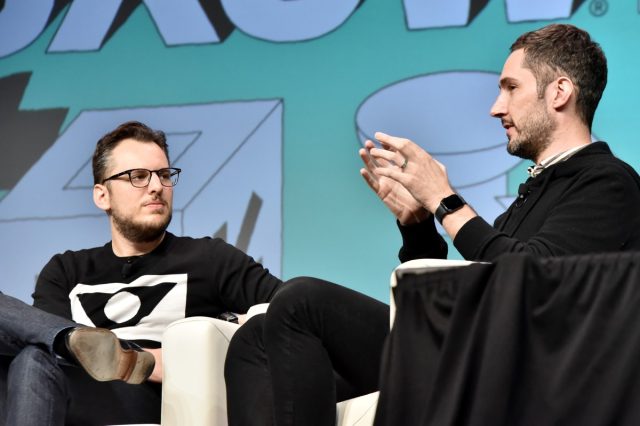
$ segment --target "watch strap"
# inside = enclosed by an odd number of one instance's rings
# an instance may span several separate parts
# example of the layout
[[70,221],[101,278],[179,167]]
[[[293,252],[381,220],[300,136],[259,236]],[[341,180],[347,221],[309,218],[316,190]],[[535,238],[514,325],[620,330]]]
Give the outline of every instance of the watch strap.
[[449,196],[442,199],[434,214],[434,215],[441,225],[445,216],[458,210],[464,206],[466,202],[459,194],[453,194]]
[[441,203],[436,210],[434,214],[436,216],[435,217],[440,224],[442,224],[443,219],[448,213],[447,209]]

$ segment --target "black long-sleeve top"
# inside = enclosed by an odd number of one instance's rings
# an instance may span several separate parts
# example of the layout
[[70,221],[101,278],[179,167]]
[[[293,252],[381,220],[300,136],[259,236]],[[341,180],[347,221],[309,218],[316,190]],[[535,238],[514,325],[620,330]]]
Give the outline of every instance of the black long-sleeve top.
[[[527,252],[543,257],[577,254],[635,250],[640,250],[640,178],[631,166],[613,156],[607,144],[603,142],[595,142],[578,152],[566,161],[550,166],[535,178],[529,178],[519,192],[526,195],[521,199],[516,199],[506,212],[499,216],[492,226],[480,217],[473,218],[460,229],[452,243],[466,260],[491,261],[504,253]],[[399,226],[403,240],[399,255],[401,261],[425,257],[445,258],[447,253],[446,242],[438,233],[432,219],[409,226]]]
[[270,274],[268,270],[241,251],[219,239],[179,237],[167,232],[160,245],[149,254],[128,258],[116,257],[109,242],[101,247],[58,254],[51,259],[39,275],[34,295],[34,306],[83,324],[111,329],[121,338],[138,341],[148,347],[158,347],[165,326],[178,319],[199,315],[213,317],[227,311],[243,313],[254,304],[268,302],[282,284],[281,280]]

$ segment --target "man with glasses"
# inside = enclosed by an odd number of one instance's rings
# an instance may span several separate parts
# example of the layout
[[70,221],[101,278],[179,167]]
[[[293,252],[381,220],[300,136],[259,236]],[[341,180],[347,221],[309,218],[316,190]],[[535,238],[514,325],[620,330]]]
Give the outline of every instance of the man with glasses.
[[[28,318],[53,314],[41,320],[49,331],[49,339],[31,338],[36,331],[13,324],[12,334],[1,331],[12,326],[0,321],[0,338],[16,339],[23,348],[8,369],[7,422],[12,425],[159,423],[162,369],[161,334],[169,323],[182,318],[198,315],[216,317],[226,312],[246,312],[250,306],[269,301],[282,283],[246,254],[219,239],[179,237],[166,231],[172,216],[173,191],[181,170],[170,166],[167,143],[164,134],[136,121],[123,124],[99,140],[93,156],[94,202],[109,218],[112,240],[104,246],[54,255],[39,275],[34,296],[34,306],[48,313],[38,311],[14,300],[14,309]],[[127,347],[139,345],[151,359],[140,357],[138,372],[144,372],[138,381],[143,381],[156,360],[148,380],[137,387],[119,377],[98,375],[99,380],[121,379],[114,381],[96,381],[95,366],[90,360],[114,361],[137,351],[119,348],[121,344]],[[54,355],[75,359],[86,370],[62,365]],[[100,327],[75,330],[76,323]],[[37,420],[22,416],[25,412],[36,413]],[[106,351],[97,354],[96,346],[102,346]],[[69,339],[70,345],[59,344]],[[75,356],[65,356],[65,350]]]

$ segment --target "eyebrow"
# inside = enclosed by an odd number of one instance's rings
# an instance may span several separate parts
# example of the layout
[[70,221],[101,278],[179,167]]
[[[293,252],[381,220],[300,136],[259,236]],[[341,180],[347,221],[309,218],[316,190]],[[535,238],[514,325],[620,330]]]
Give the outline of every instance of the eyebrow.
[[510,84],[518,84],[519,82],[518,80],[512,77],[504,77],[499,80],[499,82],[498,87],[501,88],[506,86]]

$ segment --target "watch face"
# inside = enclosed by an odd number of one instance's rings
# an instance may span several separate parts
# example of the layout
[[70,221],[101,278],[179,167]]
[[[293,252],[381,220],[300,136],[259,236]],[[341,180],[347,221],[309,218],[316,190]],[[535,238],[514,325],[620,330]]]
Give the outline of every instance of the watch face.
[[448,211],[453,211],[457,210],[465,205],[466,203],[459,195],[455,194],[452,195],[445,198],[441,202]]

